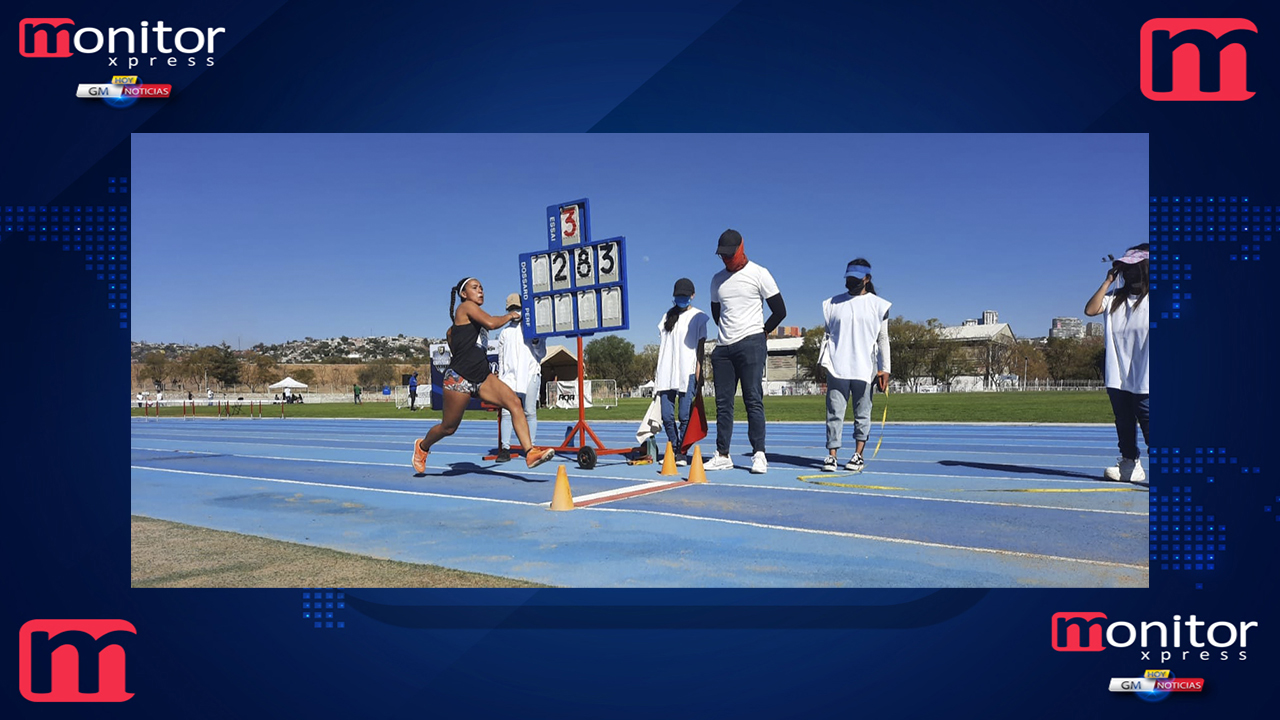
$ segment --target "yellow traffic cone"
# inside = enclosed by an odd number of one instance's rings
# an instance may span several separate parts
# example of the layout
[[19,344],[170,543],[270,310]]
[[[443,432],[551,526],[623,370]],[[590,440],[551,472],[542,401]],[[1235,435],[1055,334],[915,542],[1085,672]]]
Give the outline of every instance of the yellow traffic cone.
[[688,482],[693,483],[706,483],[707,481],[705,474],[702,457],[700,451],[700,447],[696,444],[694,447]]
[[675,464],[675,455],[673,451],[671,442],[667,441],[665,455],[662,468],[659,474],[664,476],[671,475],[678,475],[679,473]]
[[549,509],[553,511],[566,511],[574,509],[574,504],[568,479],[564,464],[560,464],[558,470],[554,490],[553,499]]

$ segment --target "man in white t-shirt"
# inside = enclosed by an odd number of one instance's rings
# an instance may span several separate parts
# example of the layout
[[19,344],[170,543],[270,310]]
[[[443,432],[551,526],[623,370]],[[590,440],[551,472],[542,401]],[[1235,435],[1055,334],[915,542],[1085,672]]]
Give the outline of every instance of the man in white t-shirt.
[[[541,363],[546,354],[546,345],[537,339],[525,341],[519,319],[513,321],[499,333],[496,346],[499,366],[499,378],[511,388],[521,400],[529,429],[529,437],[533,442],[537,427],[537,405],[541,383]],[[497,461],[506,462],[510,460],[510,438],[512,425],[510,412],[502,408],[503,431]],[[520,295],[513,293],[506,297],[507,312],[521,310]]]
[[[734,398],[740,382],[748,420],[748,433],[753,455],[751,473],[767,472],[765,452],[765,421],[762,384],[767,357],[766,337],[786,316],[785,304],[774,279],[768,270],[746,259],[743,237],[736,230],[728,229],[720,236],[717,251],[726,268],[714,275],[710,287],[711,315],[719,329],[717,345],[712,354],[717,413],[717,453],[704,467],[708,470],[731,469],[730,447],[733,429]],[[766,320],[762,309],[766,303],[772,313]]]
[[214,392],[211,387],[207,388],[207,392],[208,406],[212,406],[214,398]]

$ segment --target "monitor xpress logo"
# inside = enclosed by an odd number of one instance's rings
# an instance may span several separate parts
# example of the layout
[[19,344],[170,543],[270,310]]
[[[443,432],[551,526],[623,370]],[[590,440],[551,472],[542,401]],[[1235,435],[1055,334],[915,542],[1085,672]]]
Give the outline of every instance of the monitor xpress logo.
[[126,673],[126,649],[136,637],[136,630],[131,623],[121,620],[31,620],[20,628],[19,653],[20,692],[27,700],[35,702],[122,702],[133,697]]
[[1160,621],[1133,623],[1123,621],[1113,622],[1105,626],[1101,623],[1109,618],[1102,612],[1059,612],[1052,615],[1051,646],[1057,652],[1099,652],[1109,648],[1127,648],[1138,646],[1142,660],[1231,660],[1230,648],[1238,647],[1237,660],[1247,660],[1248,631],[1259,626],[1258,622],[1220,622],[1208,623],[1198,620],[1194,613],[1184,620],[1181,615],[1173,615],[1171,623]]
[[1252,97],[1257,86],[1256,65],[1248,62],[1247,47],[1257,36],[1257,27],[1248,20],[1237,18],[1156,18],[1142,25],[1140,53],[1141,90],[1148,99],[1159,101],[1242,101]]
[[[76,54],[93,55],[105,52],[108,67],[156,67],[158,61],[162,67],[196,66],[199,54],[203,53],[205,66],[214,66],[215,38],[225,32],[225,28],[168,27],[161,19],[153,25],[148,21],[141,21],[137,28],[110,28],[78,27],[71,18],[23,18],[19,24],[19,55],[30,58],[69,58]],[[186,55],[184,60],[177,55]]]

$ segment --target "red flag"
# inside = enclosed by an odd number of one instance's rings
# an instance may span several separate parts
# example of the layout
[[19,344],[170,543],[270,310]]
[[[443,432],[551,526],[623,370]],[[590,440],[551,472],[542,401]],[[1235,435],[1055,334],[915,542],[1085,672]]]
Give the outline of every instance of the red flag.
[[680,450],[682,454],[688,454],[693,445],[708,436],[708,426],[702,392],[700,386],[691,404],[689,420],[686,427]]

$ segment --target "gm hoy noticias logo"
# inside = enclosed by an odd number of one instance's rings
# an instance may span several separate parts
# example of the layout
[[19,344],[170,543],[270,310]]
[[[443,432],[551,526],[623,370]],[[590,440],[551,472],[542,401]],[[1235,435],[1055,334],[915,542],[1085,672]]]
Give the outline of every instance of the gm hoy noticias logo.
[[1141,660],[1230,660],[1234,649],[1236,660],[1247,660],[1248,631],[1259,626],[1258,621],[1205,623],[1192,614],[1185,620],[1179,615],[1172,615],[1172,622],[1156,621],[1134,623],[1120,621],[1103,624],[1109,617],[1101,612],[1059,612],[1052,615],[1051,646],[1057,652],[1099,652],[1111,648],[1137,648]]
[[1258,30],[1253,22],[1240,18],[1157,18],[1144,23],[1140,35],[1140,83],[1143,94],[1149,99],[1159,101],[1242,101],[1253,97],[1258,85],[1257,64],[1248,62],[1248,47],[1256,41]]
[[129,676],[126,672],[126,650],[136,639],[136,628],[127,621],[115,619],[83,619],[79,620],[32,620],[21,626],[19,638],[19,689],[23,697],[32,702],[123,702],[133,697]]

